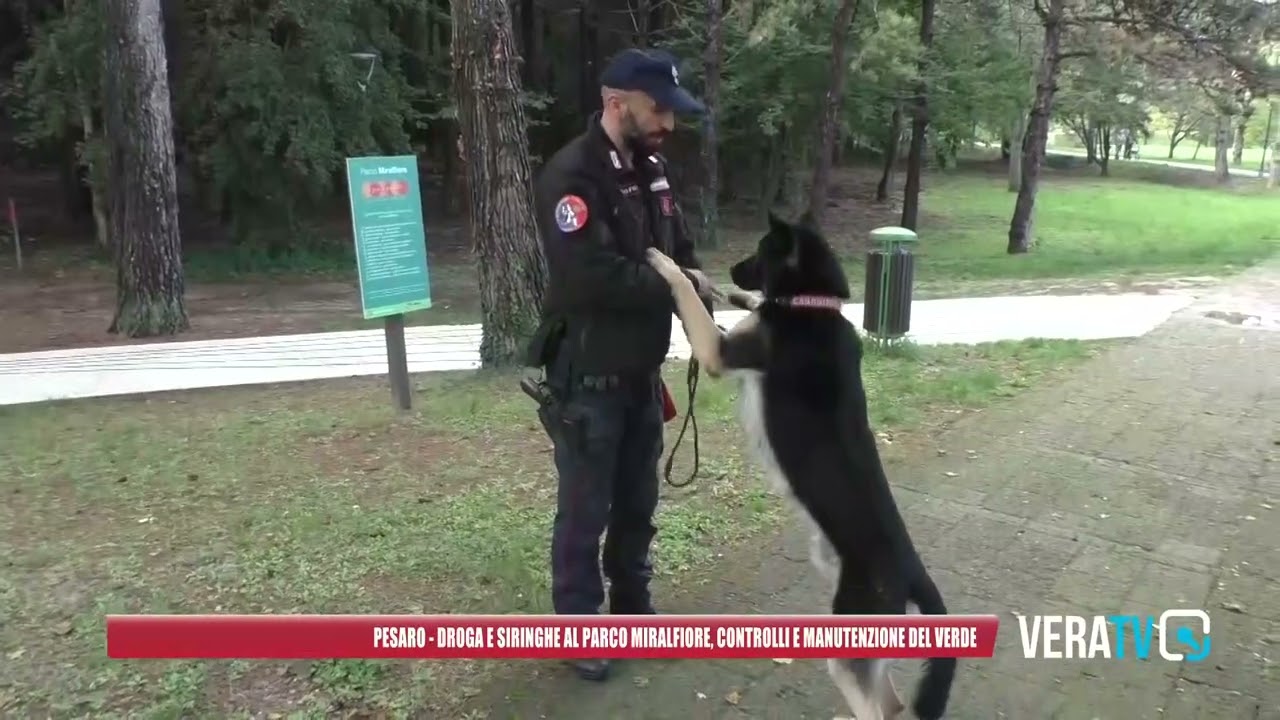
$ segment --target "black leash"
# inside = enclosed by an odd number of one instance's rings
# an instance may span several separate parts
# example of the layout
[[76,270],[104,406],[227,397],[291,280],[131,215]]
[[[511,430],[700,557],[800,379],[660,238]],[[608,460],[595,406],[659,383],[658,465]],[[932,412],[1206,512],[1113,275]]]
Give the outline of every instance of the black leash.
[[[691,357],[688,363],[686,380],[688,396],[688,408],[684,422],[666,461],[664,471],[664,480],[672,487],[680,488],[688,486],[697,476],[700,460],[697,423],[694,408],[699,375],[699,366],[697,360]],[[693,469],[687,480],[681,483],[672,482],[671,476],[675,455],[690,425],[693,427]]]

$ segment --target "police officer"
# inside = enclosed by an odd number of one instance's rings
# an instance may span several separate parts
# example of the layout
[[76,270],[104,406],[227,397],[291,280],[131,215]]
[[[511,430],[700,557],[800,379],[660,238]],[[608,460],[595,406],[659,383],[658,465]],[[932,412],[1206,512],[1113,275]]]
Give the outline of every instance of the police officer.
[[[540,405],[539,417],[553,442],[559,481],[551,560],[554,610],[561,614],[597,614],[604,600],[600,539],[604,533],[603,568],[610,581],[609,612],[616,614],[651,614],[649,549],[656,530],[652,523],[658,496],[657,464],[663,448],[664,392],[659,370],[669,350],[674,307],[670,285],[645,260],[645,249],[656,246],[683,268],[701,292],[711,288],[696,259],[659,149],[674,127],[674,114],[700,114],[705,107],[680,86],[676,58],[663,51],[630,49],[615,56],[601,76],[603,108],[591,116],[586,130],[550,158],[535,183],[535,207],[549,268],[543,320],[528,365],[545,368],[545,383],[555,401]],[[603,659],[572,662],[580,677],[605,680],[610,664]]]

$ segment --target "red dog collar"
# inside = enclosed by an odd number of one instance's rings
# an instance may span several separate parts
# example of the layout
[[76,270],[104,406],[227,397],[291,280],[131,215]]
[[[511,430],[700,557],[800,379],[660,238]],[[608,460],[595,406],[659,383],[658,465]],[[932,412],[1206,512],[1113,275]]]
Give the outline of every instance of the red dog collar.
[[800,295],[775,299],[778,304],[800,308],[823,309],[838,311],[842,311],[844,302],[841,298],[833,296],[807,295]]

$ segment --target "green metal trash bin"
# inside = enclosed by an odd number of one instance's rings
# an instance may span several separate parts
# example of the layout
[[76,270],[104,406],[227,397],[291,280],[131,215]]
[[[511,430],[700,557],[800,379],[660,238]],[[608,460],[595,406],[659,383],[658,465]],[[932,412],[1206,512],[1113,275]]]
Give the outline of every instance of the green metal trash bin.
[[901,338],[909,331],[914,272],[914,256],[906,245],[919,241],[917,234],[908,228],[891,226],[874,229],[870,238],[881,246],[878,250],[868,251],[866,261],[864,310],[863,326],[867,333],[878,339],[885,340]]

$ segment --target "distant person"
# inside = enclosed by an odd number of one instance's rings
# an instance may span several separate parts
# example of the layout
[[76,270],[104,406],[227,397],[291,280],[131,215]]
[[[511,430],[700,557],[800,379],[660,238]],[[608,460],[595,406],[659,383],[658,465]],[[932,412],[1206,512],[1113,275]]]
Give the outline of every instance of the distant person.
[[[703,293],[711,288],[693,251],[660,148],[674,128],[676,114],[700,114],[705,106],[680,86],[676,58],[663,51],[630,49],[617,54],[601,75],[603,108],[590,117],[586,130],[551,157],[535,182],[535,209],[549,267],[543,322],[530,349],[528,366],[545,368],[545,386],[552,398],[539,404],[538,416],[555,446],[555,464],[559,477],[558,500],[551,542],[552,597],[556,614],[596,614],[604,601],[600,540],[605,531],[603,570],[610,580],[609,611],[615,614],[652,614],[649,550],[656,530],[652,522],[658,499],[658,463],[663,450],[663,423],[674,411],[659,372],[669,350],[674,304],[668,283],[646,262],[645,249],[655,246],[675,260]],[[580,677],[600,681],[608,676],[608,659],[572,662]]]

